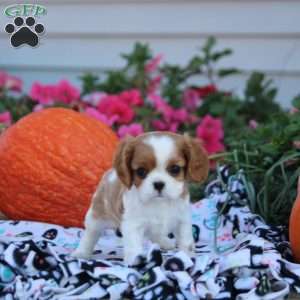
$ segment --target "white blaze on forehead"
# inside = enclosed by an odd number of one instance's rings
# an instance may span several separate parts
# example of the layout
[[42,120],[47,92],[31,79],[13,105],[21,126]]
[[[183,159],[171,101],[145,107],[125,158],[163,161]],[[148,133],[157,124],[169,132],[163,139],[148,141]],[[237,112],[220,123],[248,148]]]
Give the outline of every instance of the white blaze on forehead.
[[176,146],[174,141],[171,137],[162,135],[160,136],[151,136],[147,137],[144,141],[144,143],[149,145],[153,148],[155,157],[156,159],[157,166],[166,166],[167,161],[171,158],[173,153],[175,152],[175,148]]

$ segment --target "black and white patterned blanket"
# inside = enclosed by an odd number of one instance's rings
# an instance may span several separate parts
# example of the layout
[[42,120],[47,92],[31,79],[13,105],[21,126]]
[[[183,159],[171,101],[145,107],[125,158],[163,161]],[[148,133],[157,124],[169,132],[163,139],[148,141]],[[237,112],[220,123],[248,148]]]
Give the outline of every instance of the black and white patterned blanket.
[[247,204],[247,195],[243,172],[229,176],[227,168],[221,168],[222,180],[213,181],[206,188],[206,198],[192,205],[193,231],[196,247],[195,257],[191,258],[181,252],[161,252],[157,245],[145,243],[146,254],[140,256],[135,266],[129,268],[124,266],[122,260],[122,247],[120,234],[108,230],[99,241],[93,259],[87,260],[74,259],[69,255],[77,246],[82,233],[81,229],[64,227],[48,224],[20,221],[0,221],[0,299],[52,299],[57,300],[86,299],[223,299],[253,300],[258,299],[284,299],[292,289],[300,294],[300,265],[292,263],[290,248],[285,239],[284,228],[272,228],[266,225],[260,217],[251,213]]

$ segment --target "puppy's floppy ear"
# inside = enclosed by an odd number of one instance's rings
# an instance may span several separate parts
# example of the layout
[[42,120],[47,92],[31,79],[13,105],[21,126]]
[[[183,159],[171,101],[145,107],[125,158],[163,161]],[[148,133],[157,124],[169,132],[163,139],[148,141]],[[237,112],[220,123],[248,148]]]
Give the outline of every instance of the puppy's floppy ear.
[[124,185],[129,188],[132,184],[133,178],[133,176],[131,168],[131,161],[133,157],[134,148],[135,144],[135,138],[128,136],[121,141],[118,146],[114,156],[113,165],[116,171],[118,176]]
[[196,138],[192,138],[187,135],[183,135],[184,143],[184,147],[183,151],[187,161],[187,179],[194,182],[202,182],[206,180],[208,176],[209,168],[209,161],[207,153],[205,149],[204,149],[200,140]]

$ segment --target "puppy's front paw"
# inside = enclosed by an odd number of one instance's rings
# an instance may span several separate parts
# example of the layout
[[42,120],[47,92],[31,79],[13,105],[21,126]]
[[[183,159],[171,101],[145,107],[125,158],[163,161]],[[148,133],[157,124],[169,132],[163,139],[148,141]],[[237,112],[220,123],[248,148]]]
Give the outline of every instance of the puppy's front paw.
[[91,258],[92,255],[93,254],[85,251],[79,250],[81,249],[76,249],[75,251],[71,253],[71,256],[75,258],[87,259]]
[[131,266],[136,264],[137,258],[141,253],[139,253],[131,251],[125,251],[124,256],[124,262],[127,266]]

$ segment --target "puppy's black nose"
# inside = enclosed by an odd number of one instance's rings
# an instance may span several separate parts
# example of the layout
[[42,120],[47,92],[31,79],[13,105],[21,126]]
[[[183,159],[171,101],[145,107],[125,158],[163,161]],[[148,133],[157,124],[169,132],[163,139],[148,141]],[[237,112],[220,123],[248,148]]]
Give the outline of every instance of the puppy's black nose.
[[161,181],[157,181],[159,182],[154,182],[153,185],[155,189],[159,192],[161,192],[165,185],[165,183]]

